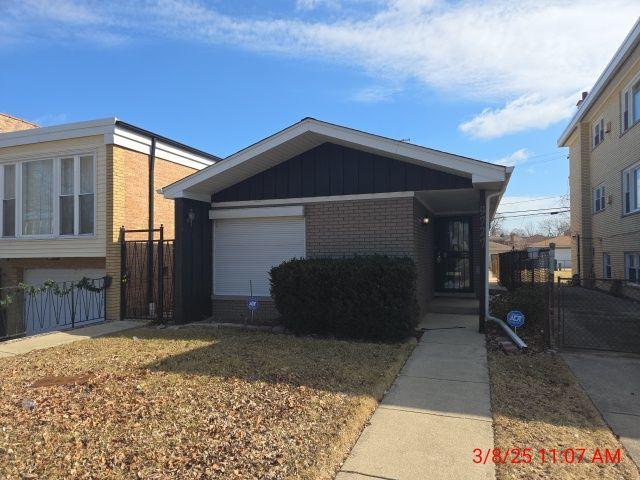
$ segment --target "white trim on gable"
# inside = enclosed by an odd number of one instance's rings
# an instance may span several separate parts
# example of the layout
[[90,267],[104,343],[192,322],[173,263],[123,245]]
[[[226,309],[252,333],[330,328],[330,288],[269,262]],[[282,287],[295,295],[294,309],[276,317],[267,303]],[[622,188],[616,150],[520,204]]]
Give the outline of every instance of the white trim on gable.
[[474,184],[489,183],[503,183],[506,179],[507,173],[505,167],[415,145],[308,118],[307,118],[230,156],[219,162],[163,188],[163,192],[166,198],[177,198],[189,191],[200,194],[211,194],[288,159],[284,156],[274,159],[268,158],[261,162],[261,156],[268,156],[269,151],[291,144],[296,145],[300,152],[329,141],[349,147],[363,150],[418,165],[422,165],[471,178]]

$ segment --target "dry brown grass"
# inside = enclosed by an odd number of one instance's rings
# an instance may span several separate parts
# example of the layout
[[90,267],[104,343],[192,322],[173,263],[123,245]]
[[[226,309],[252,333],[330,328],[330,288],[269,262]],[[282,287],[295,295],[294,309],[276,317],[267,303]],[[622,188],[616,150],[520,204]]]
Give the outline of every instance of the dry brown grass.
[[[199,329],[170,330],[142,329],[0,360],[0,478],[265,478],[332,478],[411,349],[413,344],[389,345],[306,338],[264,333]],[[30,409],[24,400],[32,400],[36,406]],[[45,386],[33,386],[38,381]]]
[[[542,353],[518,356],[506,356],[490,346],[488,357],[490,370],[492,407],[494,423],[495,447],[503,449],[531,447],[534,453],[541,449],[552,449],[583,448],[592,453],[596,449],[623,449],[621,445],[606,425],[562,358],[557,355]],[[604,465],[591,463],[572,464],[552,463],[548,458],[543,464],[538,454],[530,464],[501,464],[496,467],[497,479],[626,479],[640,479],[639,470],[624,451],[621,463]]]

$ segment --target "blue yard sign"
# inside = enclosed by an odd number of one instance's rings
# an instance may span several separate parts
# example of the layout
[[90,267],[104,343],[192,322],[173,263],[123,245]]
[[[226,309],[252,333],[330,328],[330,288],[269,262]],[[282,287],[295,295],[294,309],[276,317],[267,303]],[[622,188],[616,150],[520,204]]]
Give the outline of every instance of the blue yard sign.
[[259,304],[258,300],[254,297],[252,297],[247,300],[247,308],[252,312],[258,309],[259,305]]
[[510,311],[507,316],[507,322],[509,326],[516,329],[523,326],[525,322],[525,316],[522,312],[518,311]]

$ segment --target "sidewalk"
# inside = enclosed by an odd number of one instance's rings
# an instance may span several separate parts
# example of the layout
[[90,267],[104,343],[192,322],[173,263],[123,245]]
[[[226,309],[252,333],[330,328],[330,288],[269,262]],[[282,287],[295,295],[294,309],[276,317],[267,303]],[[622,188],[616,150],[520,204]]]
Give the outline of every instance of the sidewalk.
[[382,479],[386,480],[441,479],[495,479],[495,474],[493,465],[478,465],[473,463],[473,450],[493,448],[493,435],[488,372],[484,336],[477,333],[477,315],[436,314],[431,312],[421,326],[427,330],[393,385],[372,417],[338,474],[336,480]]
[[134,321],[115,321],[92,325],[73,330],[59,331],[32,336],[6,342],[0,344],[0,358],[12,356],[27,353],[33,350],[48,348],[73,342],[115,333],[124,330],[143,326],[144,322]]

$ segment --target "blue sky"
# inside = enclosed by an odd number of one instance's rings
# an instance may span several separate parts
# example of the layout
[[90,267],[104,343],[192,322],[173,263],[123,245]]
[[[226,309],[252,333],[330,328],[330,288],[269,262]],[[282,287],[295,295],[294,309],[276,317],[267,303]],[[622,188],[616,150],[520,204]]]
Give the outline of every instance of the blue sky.
[[[580,91],[590,88],[640,14],[640,3],[623,0],[612,0],[604,10],[600,1],[447,2],[435,0],[319,0],[237,1],[156,0],[101,2],[93,0],[2,0],[0,8],[0,110],[45,125],[113,116],[222,156],[227,155],[286,126],[308,116],[471,157],[517,166],[501,210],[519,210],[560,205],[568,189],[566,152],[556,147],[556,140],[573,112]],[[508,229],[538,222],[545,217],[527,217],[509,220]]]

